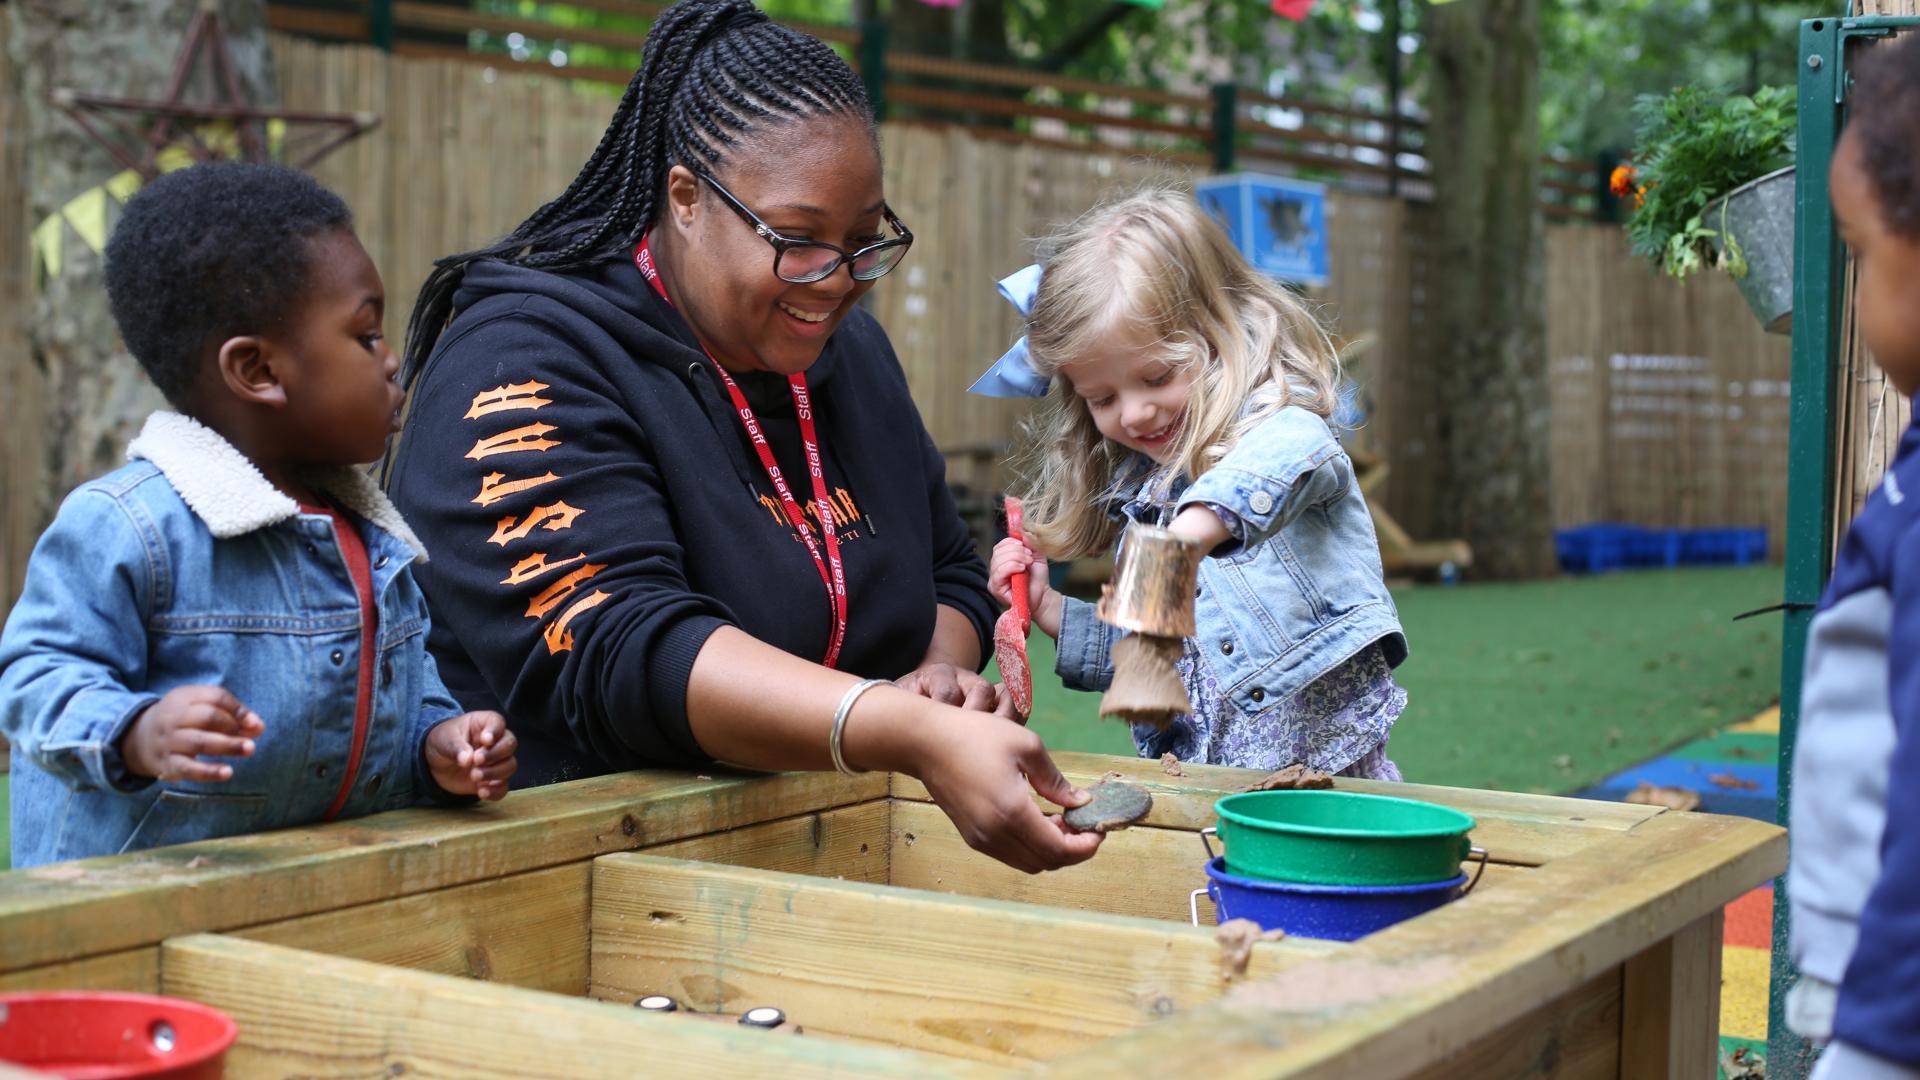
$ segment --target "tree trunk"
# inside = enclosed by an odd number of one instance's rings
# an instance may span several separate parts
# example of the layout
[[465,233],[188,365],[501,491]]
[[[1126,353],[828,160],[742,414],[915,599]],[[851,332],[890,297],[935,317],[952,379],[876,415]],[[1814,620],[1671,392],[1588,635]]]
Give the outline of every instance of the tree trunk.
[[1539,212],[1538,61],[1540,50],[1540,0],[1462,0],[1429,9],[1432,102],[1426,141],[1435,187],[1432,239],[1424,266],[1424,308],[1437,392],[1436,526],[1442,535],[1462,536],[1472,544],[1477,572],[1489,578],[1525,578],[1546,575],[1553,570],[1549,489],[1549,405],[1544,317],[1542,217]]
[[[125,445],[149,411],[165,404],[119,340],[103,288],[103,257],[72,226],[62,226],[61,261],[56,272],[42,272],[23,319],[25,347],[0,353],[0,362],[32,365],[27,379],[6,371],[9,388],[37,382],[40,400],[9,402],[10,417],[37,416],[41,438],[5,463],[8,492],[6,539],[35,538],[69,489],[122,463]],[[15,0],[0,15],[11,20],[7,44],[25,117],[27,225],[35,227],[124,169],[122,165],[64,114],[49,105],[49,92],[56,88],[135,98],[162,98],[199,0]],[[264,4],[258,0],[221,0],[218,6],[244,94],[257,104],[276,101],[265,32]],[[208,47],[204,45],[186,93],[187,101],[212,101]],[[26,554],[9,542],[5,598],[10,604]],[[109,230],[118,219],[118,202],[107,196],[105,224]]]

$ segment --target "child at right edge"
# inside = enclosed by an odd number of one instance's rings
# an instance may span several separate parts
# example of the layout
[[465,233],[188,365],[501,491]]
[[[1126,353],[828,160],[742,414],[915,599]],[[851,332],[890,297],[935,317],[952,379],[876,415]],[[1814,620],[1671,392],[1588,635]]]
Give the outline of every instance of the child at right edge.
[[1049,397],[1029,490],[1022,492],[1031,547],[1010,538],[993,551],[989,588],[1006,604],[1011,574],[1027,569],[1034,623],[1059,640],[1059,675],[1072,688],[1101,689],[1110,681],[1113,629],[1095,618],[1092,605],[1049,589],[1042,552],[1059,557],[1089,557],[1109,550],[1128,519],[1165,526],[1210,553],[1200,564],[1195,634],[1177,665],[1194,710],[1163,728],[1136,724],[1133,739],[1142,756],[1271,770],[1298,763],[1332,774],[1399,781],[1385,746],[1408,698],[1391,673],[1407,656],[1406,641],[1384,578],[1374,529],[1350,460],[1327,421],[1336,403],[1337,359],[1331,343],[1300,300],[1256,271],[1188,194],[1152,189],[1092,211],[1057,235],[1036,266],[1001,284],[1028,319],[1028,336],[975,389]]
[[[1791,952],[1802,975],[1786,1003],[1788,1027],[1826,1049],[1813,1073],[1814,1080],[1917,1080],[1920,1076],[1920,427],[1909,426],[1886,475],[1849,528],[1809,629],[1792,794],[1788,890],[1792,919]],[[1873,356],[1900,394],[1911,398],[1920,383],[1920,36],[1872,50],[1858,69],[1853,114],[1830,168],[1831,196],[1840,231],[1856,262],[1858,326]]]

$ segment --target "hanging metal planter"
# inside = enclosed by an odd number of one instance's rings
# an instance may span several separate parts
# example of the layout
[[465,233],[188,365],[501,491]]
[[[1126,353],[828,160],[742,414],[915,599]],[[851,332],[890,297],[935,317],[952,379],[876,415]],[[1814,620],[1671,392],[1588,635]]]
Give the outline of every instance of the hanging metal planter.
[[1791,333],[1793,298],[1795,168],[1790,166],[1745,183],[1706,207],[1701,219],[1718,234],[1712,241],[1720,266],[1733,277],[1747,303],[1769,333]]

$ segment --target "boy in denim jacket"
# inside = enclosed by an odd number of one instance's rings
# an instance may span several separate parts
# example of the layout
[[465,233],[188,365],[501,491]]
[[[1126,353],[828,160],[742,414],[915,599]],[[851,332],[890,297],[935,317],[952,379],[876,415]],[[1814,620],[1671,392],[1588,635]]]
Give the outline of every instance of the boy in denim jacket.
[[128,348],[178,411],[154,413],[129,448],[129,464],[72,492],[33,552],[24,589],[0,639],[0,730],[16,748],[11,822],[16,867],[375,813],[420,802],[502,797],[515,766],[515,740],[497,713],[461,713],[425,650],[428,610],[408,566],[427,554],[360,465],[378,458],[399,422],[398,360],[381,335],[385,291],[338,197],[292,169],[216,163],[163,176],[131,200],[106,252],[108,297]]
[[[1787,1025],[1803,1036],[1830,1044],[1813,1074],[1815,1080],[1920,1080],[1920,426],[1909,426],[1879,487],[1866,502],[1841,543],[1832,576],[1809,629],[1792,797],[1788,895],[1792,908],[1792,956],[1802,975],[1788,1000]],[[1855,109],[1830,169],[1831,194],[1841,233],[1855,257],[1858,328],[1897,392],[1911,399],[1920,380],[1920,37],[1874,49],[1860,66]]]

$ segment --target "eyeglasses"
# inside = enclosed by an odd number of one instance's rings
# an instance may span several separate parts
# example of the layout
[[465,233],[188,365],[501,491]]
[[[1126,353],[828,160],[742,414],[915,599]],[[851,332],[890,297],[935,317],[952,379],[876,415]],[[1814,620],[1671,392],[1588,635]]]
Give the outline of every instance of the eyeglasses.
[[870,281],[880,278],[894,269],[913,242],[913,236],[890,208],[882,204],[884,221],[898,236],[850,252],[829,243],[787,237],[775,231],[723,186],[699,169],[689,169],[774,248],[774,274],[782,281],[799,284],[819,281],[831,275],[844,263],[849,264],[851,275],[856,281]]

